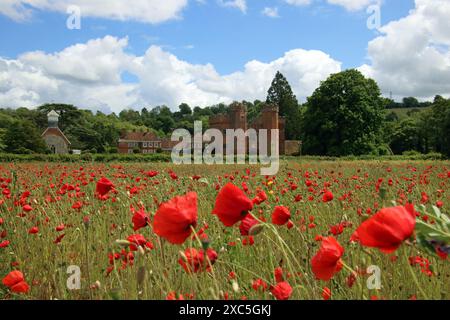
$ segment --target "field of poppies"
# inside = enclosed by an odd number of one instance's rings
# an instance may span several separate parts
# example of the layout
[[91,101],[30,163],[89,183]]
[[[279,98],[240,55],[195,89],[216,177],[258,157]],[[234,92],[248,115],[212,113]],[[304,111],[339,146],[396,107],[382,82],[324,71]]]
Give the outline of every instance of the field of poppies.
[[168,164],[82,164],[0,163],[0,299],[169,299],[173,300],[234,299],[361,299],[450,299],[450,220],[447,215],[450,204],[450,162],[428,162],[372,161],[326,162],[285,160],[276,177],[260,176],[258,166],[175,166]]

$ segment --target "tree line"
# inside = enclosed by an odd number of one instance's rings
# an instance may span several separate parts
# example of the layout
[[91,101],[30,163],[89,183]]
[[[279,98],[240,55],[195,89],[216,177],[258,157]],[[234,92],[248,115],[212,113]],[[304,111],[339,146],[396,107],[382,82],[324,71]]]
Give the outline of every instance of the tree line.
[[[410,153],[423,153],[438,152],[450,157],[450,100],[437,95],[433,101],[419,102],[415,97],[406,97],[400,103],[383,97],[377,84],[373,79],[365,78],[358,70],[350,69],[330,76],[327,80],[323,81],[305,103],[299,103],[286,78],[279,71],[275,76],[265,101],[241,101],[247,107],[249,123],[257,117],[266,103],[278,104],[281,116],[286,117],[286,140],[303,140],[302,153],[309,155],[332,156],[386,155]],[[52,109],[60,114],[60,127],[72,144],[72,148],[91,153],[117,153],[117,141],[123,131],[152,131],[161,136],[169,136],[175,128],[184,128],[193,132],[194,121],[202,121],[204,129],[208,128],[208,120],[211,115],[228,112],[228,105],[219,104],[202,108],[182,103],[175,112],[165,105],[139,110],[126,109],[117,114],[106,114],[99,111],[82,110],[72,105],[62,104],[46,104],[33,109],[22,108],[14,109],[0,109],[0,152],[22,154],[49,153],[41,135],[47,126],[47,113]]]

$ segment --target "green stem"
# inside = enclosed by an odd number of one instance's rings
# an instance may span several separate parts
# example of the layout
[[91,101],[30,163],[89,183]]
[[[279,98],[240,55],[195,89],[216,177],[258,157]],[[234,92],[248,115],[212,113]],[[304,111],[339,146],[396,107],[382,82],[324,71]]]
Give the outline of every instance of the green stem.
[[404,255],[406,262],[408,266],[408,269],[414,281],[420,292],[426,300],[430,300],[428,296],[420,285],[414,270],[413,269],[409,261],[409,258],[406,250],[404,250]]

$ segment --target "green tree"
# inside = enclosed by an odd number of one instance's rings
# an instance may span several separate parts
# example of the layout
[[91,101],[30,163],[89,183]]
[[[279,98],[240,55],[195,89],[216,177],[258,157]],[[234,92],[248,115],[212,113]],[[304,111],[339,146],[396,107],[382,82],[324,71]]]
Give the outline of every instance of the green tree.
[[41,138],[41,134],[34,124],[27,120],[22,121],[18,120],[12,122],[4,134],[3,141],[6,146],[6,151],[12,153],[24,154],[31,153],[47,153],[47,147],[44,140]]
[[418,100],[414,97],[406,97],[404,98],[403,99],[403,107],[406,108],[416,108],[420,107],[420,104]]
[[322,82],[320,86],[307,101],[303,119],[303,149],[306,154],[339,156],[350,155],[359,155],[373,153],[377,153],[383,144],[382,130],[385,117],[383,100],[378,85],[374,80],[365,78],[359,71],[353,69],[331,75],[326,81]]
[[279,106],[279,115],[286,117],[286,139],[292,140],[299,139],[300,135],[300,114],[299,105],[296,96],[295,96],[289,83],[285,77],[278,71],[273,80],[271,86],[268,91],[266,102],[270,104],[275,104]]
[[450,157],[450,99],[446,99],[440,96],[436,96],[434,100],[433,104],[430,110],[429,109],[430,114],[427,120],[424,124],[425,130],[429,133],[430,137],[430,142],[434,150],[444,154]]

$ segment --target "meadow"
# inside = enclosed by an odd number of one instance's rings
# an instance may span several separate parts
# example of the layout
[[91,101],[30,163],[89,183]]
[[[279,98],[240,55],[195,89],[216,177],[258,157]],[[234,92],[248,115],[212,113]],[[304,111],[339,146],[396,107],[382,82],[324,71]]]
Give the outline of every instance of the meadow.
[[[362,223],[374,217],[381,209],[413,203],[416,207],[417,220],[434,229],[436,212],[448,213],[450,193],[450,163],[445,161],[313,161],[289,160],[282,162],[279,173],[274,177],[259,176],[259,166],[208,166],[204,165],[176,166],[165,163],[69,163],[65,164],[37,162],[0,164],[0,280],[9,277],[0,287],[0,299],[253,299],[284,299],[301,300],[312,299],[363,300],[450,299],[450,265],[446,249],[427,250],[418,241],[416,232],[379,250],[381,245],[363,245],[354,233]],[[396,219],[384,231],[394,234],[404,227]],[[180,227],[186,216],[195,217],[195,222]],[[231,212],[236,209],[238,214],[230,222],[227,209]],[[442,240],[449,234],[444,225]],[[228,194],[220,192],[230,187]]]

